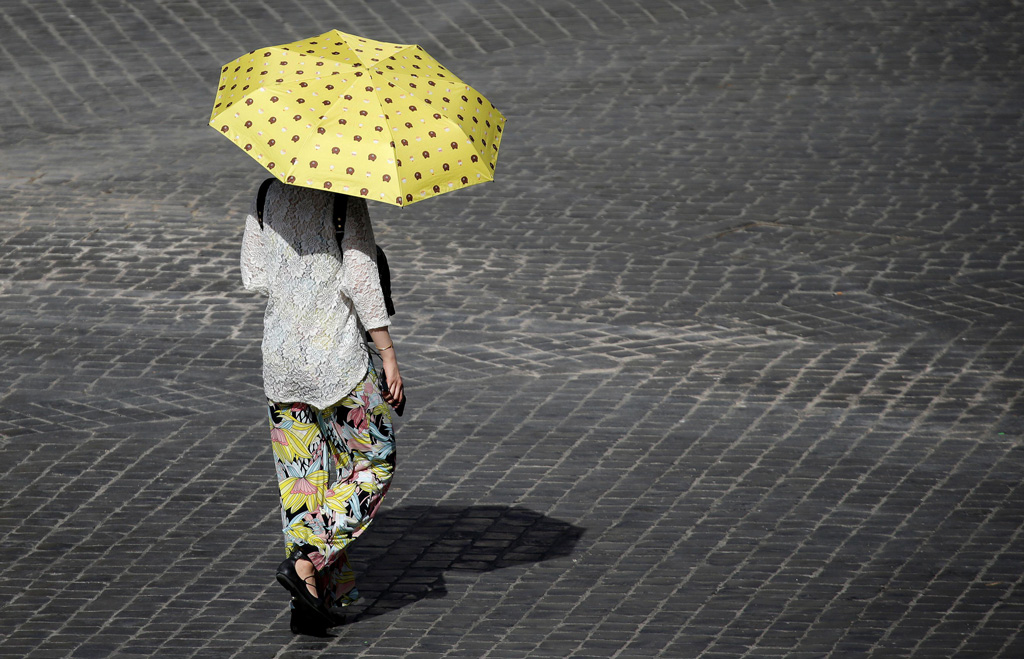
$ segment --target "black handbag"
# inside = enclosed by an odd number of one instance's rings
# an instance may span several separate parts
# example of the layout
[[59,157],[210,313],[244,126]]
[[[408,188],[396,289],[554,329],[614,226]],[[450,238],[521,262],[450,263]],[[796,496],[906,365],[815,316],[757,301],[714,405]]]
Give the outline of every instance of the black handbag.
[[[376,246],[377,254],[377,266],[383,297],[388,315],[392,317],[396,313],[391,294],[391,275],[387,258],[380,245]],[[347,215],[347,195],[334,192],[334,211],[333,209],[335,236],[339,250],[342,253],[342,243]],[[257,218],[261,231],[263,227],[263,212],[266,195],[270,185],[277,179],[269,178],[260,185],[257,197]]]

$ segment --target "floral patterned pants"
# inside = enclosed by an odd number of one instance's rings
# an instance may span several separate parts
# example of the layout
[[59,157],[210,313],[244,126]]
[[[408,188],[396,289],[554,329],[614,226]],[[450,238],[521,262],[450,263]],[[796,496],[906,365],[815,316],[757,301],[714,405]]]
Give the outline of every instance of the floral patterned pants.
[[323,594],[327,608],[345,607],[358,599],[354,576],[347,557],[346,547],[370,525],[388,489],[395,466],[395,442],[390,409],[379,393],[379,379],[371,362],[365,377],[345,398],[322,410],[301,402],[284,403],[268,401],[272,445],[282,504],[282,520],[287,554],[300,547],[316,568],[317,591]]

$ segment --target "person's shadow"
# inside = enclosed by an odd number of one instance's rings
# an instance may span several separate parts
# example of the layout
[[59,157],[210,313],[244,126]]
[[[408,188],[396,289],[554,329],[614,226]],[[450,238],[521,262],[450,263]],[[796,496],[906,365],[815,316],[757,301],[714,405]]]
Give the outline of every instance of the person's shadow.
[[365,536],[358,540],[351,557],[355,565],[362,601],[353,612],[359,617],[376,616],[428,597],[442,597],[447,594],[443,573],[453,570],[482,572],[570,555],[585,529],[521,507],[479,505],[464,507],[432,506],[404,506],[380,512]]

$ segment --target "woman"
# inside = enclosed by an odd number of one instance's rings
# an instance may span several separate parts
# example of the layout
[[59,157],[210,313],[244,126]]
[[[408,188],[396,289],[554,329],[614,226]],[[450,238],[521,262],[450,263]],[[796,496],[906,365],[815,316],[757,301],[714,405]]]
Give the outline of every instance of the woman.
[[[389,405],[398,406],[405,397],[376,263],[376,249],[365,200],[271,181],[266,189],[261,218],[255,201],[246,221],[241,258],[243,285],[268,296],[262,346],[264,387],[268,402],[272,445],[282,503],[282,521],[288,558],[278,567],[277,578],[292,594],[292,632],[316,634],[339,622],[339,611],[359,598],[346,553],[347,545],[369,526],[388,488],[395,464],[395,442]],[[382,360],[386,386],[382,386],[364,340],[366,328]],[[347,204],[341,248],[335,235],[335,216]]]

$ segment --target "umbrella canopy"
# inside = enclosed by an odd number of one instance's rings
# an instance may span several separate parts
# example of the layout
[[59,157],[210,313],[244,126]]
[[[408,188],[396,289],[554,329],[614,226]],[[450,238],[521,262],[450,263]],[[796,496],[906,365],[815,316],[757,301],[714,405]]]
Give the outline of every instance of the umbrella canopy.
[[455,76],[417,45],[380,42],[333,30],[309,39],[252,51],[223,66],[215,103],[209,123],[285,183],[345,193],[400,206],[493,179],[505,118],[484,96]]

